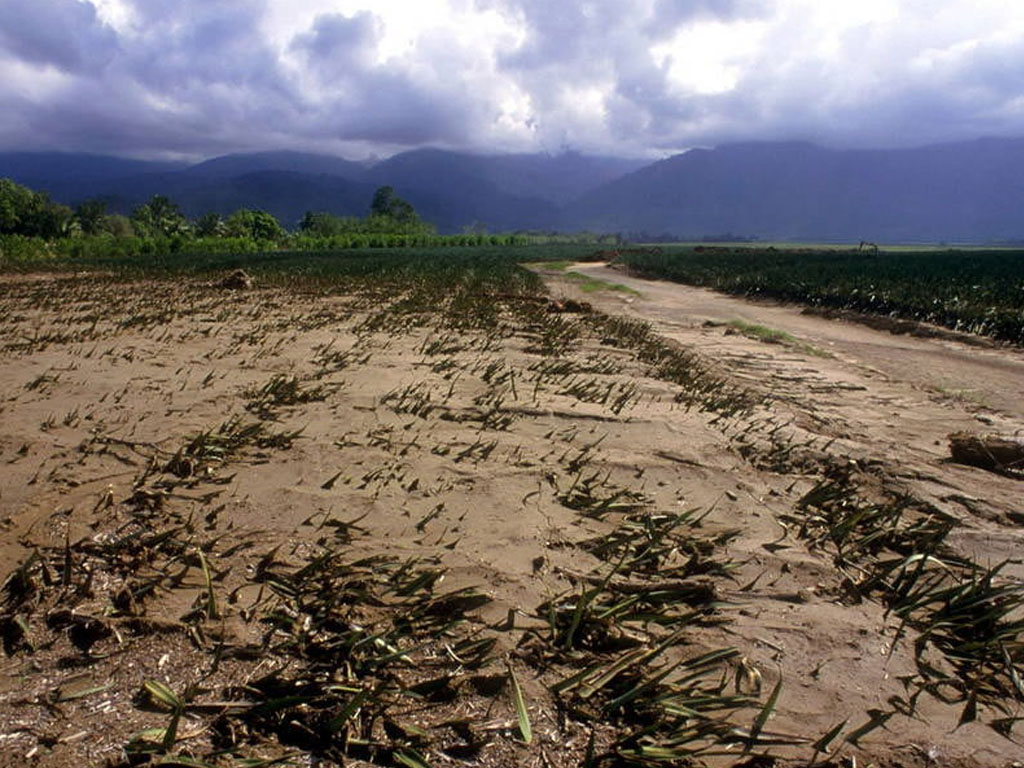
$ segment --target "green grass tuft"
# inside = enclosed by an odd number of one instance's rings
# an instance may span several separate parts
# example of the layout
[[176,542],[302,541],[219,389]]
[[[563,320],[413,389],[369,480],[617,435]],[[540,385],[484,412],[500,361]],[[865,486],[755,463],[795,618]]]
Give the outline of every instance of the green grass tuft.
[[576,272],[566,272],[565,277],[577,285],[584,293],[591,293],[601,291],[611,291],[625,293],[637,296],[642,295],[637,291],[622,284],[613,283]]
[[731,321],[727,325],[748,338],[758,340],[764,343],[777,344],[793,348],[814,356],[827,358],[832,356],[829,353],[814,346],[798,340],[787,332],[765,326],[736,319]]

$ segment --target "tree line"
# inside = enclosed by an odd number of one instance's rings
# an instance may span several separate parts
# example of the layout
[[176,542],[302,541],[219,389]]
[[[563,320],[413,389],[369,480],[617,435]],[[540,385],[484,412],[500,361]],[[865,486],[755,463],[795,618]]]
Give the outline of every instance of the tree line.
[[492,235],[480,230],[451,235],[439,235],[434,225],[423,220],[409,203],[397,195],[390,185],[376,189],[365,217],[341,216],[322,211],[307,211],[293,231],[289,231],[268,211],[242,208],[225,217],[213,211],[190,220],[172,199],[157,194],[125,215],[111,210],[110,202],[102,198],[87,199],[73,208],[51,200],[45,192],[34,191],[9,179],[0,179],[0,264],[31,265],[41,259],[139,257],[178,253],[204,254],[259,252],[273,250],[335,251],[347,249],[378,248],[521,245],[549,243],[579,243],[612,244],[619,242],[618,236],[533,231]]
[[421,219],[411,204],[400,198],[389,185],[376,190],[365,217],[342,217],[326,212],[306,211],[295,233],[289,233],[275,217],[267,211],[242,208],[224,218],[217,212],[209,212],[191,221],[173,200],[163,195],[155,195],[127,216],[111,211],[109,201],[102,198],[88,199],[73,208],[50,200],[47,194],[24,187],[9,179],[0,179],[0,235],[15,235],[53,239],[79,236],[106,235],[118,237],[165,238],[235,238],[274,243],[285,240],[291,235],[329,237],[341,235],[366,234],[436,235],[435,226]]

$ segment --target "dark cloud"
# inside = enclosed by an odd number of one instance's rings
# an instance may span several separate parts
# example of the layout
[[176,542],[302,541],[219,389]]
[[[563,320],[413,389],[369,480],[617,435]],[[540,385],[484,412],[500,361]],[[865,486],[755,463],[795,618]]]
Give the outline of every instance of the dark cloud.
[[[161,94],[173,94],[179,91],[187,92],[196,86],[217,85],[268,90],[277,97],[287,94],[288,89],[281,71],[278,53],[265,38],[259,26],[263,3],[247,2],[212,3],[207,0],[178,0],[166,14],[157,14],[149,3],[140,3],[149,14],[140,34],[132,39],[123,62],[123,70]],[[166,5],[159,1],[155,6]]]
[[103,152],[162,153],[209,153],[250,147],[305,146],[341,141],[413,146],[426,143],[457,144],[470,141],[479,113],[479,97],[459,87],[458,44],[445,46],[452,55],[438,59],[433,84],[418,83],[402,70],[373,63],[379,33],[379,19],[366,12],[347,17],[336,14],[320,15],[289,44],[320,85],[312,91],[304,90],[291,79],[279,55],[260,30],[262,4],[190,2],[140,4],[139,32],[122,42],[116,61],[102,77],[82,78],[37,100],[0,85],[0,98],[10,105],[18,120],[0,118],[0,143],[9,147],[61,147]]
[[650,18],[644,25],[645,31],[654,39],[662,39],[672,36],[680,27],[697,20],[712,19],[726,21],[750,18],[762,18],[770,15],[775,4],[772,0],[657,0]]
[[455,101],[444,102],[424,92],[405,78],[384,74],[379,74],[368,80],[359,92],[327,104],[323,112],[333,135],[341,139],[383,142],[389,144],[410,147],[428,144],[458,145],[472,139],[466,115]]
[[117,53],[118,41],[115,31],[100,21],[95,8],[91,3],[77,0],[0,0],[0,52],[5,51],[17,58],[35,64],[52,66],[69,73],[93,72],[109,63]]
[[[566,62],[584,59],[589,42],[596,43],[592,34],[598,22],[579,5],[567,3],[549,3],[542,0],[518,0],[504,8],[505,12],[513,11],[525,25],[527,33],[524,43],[516,49],[501,55],[500,62],[505,68],[526,70],[551,66]],[[601,42],[607,39],[607,30],[601,29]]]
[[[440,34],[419,43],[412,57],[415,61],[431,63],[415,74],[387,63],[375,63],[367,51],[356,54],[348,47],[318,62],[323,97],[312,113],[318,126],[330,126],[331,135],[341,138],[403,146],[433,144],[464,146],[479,138],[475,134],[486,125],[489,103],[486,95],[467,87],[466,72],[472,65],[458,39]],[[363,34],[353,40],[367,48],[377,37],[370,19],[354,19]],[[353,32],[350,24],[345,33]]]
[[[1014,33],[1011,14],[996,2],[957,0],[936,11],[929,2],[904,0],[895,17],[874,18],[871,11],[845,6],[855,20],[835,23],[833,10],[811,0],[596,0],[552,3],[548,0],[452,0],[464,20],[479,12],[498,19],[498,25],[465,28],[447,18],[429,18],[422,34],[397,46],[388,37],[388,5],[341,15],[324,0],[296,0],[291,19],[268,0],[125,0],[131,12],[112,29],[94,4],[80,0],[0,0],[0,148],[45,147],[140,154],[179,153],[204,154],[251,148],[407,147],[430,144],[452,147],[555,150],[567,146],[589,151],[634,153],[753,139],[810,139],[835,145],[896,146],[982,135],[1024,134],[1024,25]],[[707,60],[719,81],[707,86]]]
[[[137,5],[138,21],[133,32],[116,39],[115,55],[109,56],[103,71],[79,73],[74,81],[35,97],[22,95],[18,109],[23,124],[31,125],[31,132],[17,140],[18,129],[0,120],[0,137],[6,146],[38,145],[96,151],[143,153],[205,153],[217,148],[265,141],[276,133],[274,127],[289,124],[298,97],[283,75],[277,54],[258,29],[262,3],[148,0]],[[32,0],[35,12],[48,18],[65,18],[69,6],[86,7],[90,18],[96,19],[91,5],[60,0]],[[78,37],[79,58],[86,59],[110,48],[106,39]],[[13,96],[0,83],[0,98]],[[19,53],[22,60],[35,61]]]
[[[16,108],[22,126],[10,126],[0,119],[0,146],[15,149],[58,149],[102,153],[162,156],[166,155],[228,152],[235,148],[260,147],[267,136],[261,132],[249,137],[256,144],[249,144],[244,133],[228,125],[223,112],[206,113],[200,110],[155,105],[149,92],[131,81],[109,82],[81,81],[74,88],[55,97],[37,101],[19,98]],[[116,88],[117,99],[110,95]]]
[[384,22],[376,15],[364,12],[348,17],[336,13],[317,17],[309,29],[294,36],[288,49],[301,55],[308,74],[316,76],[317,94],[307,113],[307,130],[320,131],[337,138],[409,147],[430,144],[457,147],[483,147],[494,117],[496,92],[493,86],[494,76],[481,87],[476,80],[483,58],[475,47],[476,41],[466,37],[461,29],[439,28],[415,41],[410,49],[397,56],[381,57],[378,52]]
[[336,13],[319,15],[315,20],[310,30],[296,36],[291,45],[292,50],[305,53],[313,66],[332,71],[344,66],[365,65],[373,54],[380,37],[381,25],[379,18],[366,10],[349,17]]

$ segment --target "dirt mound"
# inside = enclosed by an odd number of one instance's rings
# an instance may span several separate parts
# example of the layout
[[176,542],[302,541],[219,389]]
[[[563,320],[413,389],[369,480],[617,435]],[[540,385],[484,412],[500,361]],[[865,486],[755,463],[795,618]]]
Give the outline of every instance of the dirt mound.
[[238,269],[215,284],[219,288],[231,290],[244,290],[252,288],[254,283],[253,278],[242,269]]
[[949,435],[951,456],[954,462],[1001,473],[1024,479],[1024,443],[1018,440],[997,435],[980,435],[968,432],[957,432]]

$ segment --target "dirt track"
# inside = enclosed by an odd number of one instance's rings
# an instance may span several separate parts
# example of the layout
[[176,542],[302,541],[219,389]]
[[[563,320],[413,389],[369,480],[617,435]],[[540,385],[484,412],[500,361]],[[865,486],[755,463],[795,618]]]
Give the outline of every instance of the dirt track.
[[[599,308],[650,321],[657,332],[701,351],[752,387],[767,391],[780,408],[789,409],[800,428],[832,438],[851,455],[885,460],[902,477],[924,483],[918,487],[951,512],[948,496],[960,494],[977,500],[967,512],[1014,524],[1007,514],[1024,513],[1020,503],[1024,493],[1020,485],[979,470],[949,464],[948,434],[962,430],[1024,436],[1024,350],[994,345],[979,346],[946,339],[920,338],[875,330],[856,323],[804,314],[800,308],[771,302],[753,302],[686,285],[634,278],[608,266],[580,263],[571,270],[634,289],[640,296],[606,292],[589,295]],[[736,319],[792,334],[798,346],[767,344],[730,331],[728,323]],[[809,354],[798,345],[805,344],[824,355]],[[1001,528],[1001,535],[1017,537],[1017,532]],[[559,282],[560,289],[572,292],[571,284]]]
[[[1011,418],[1000,420],[1000,428],[1024,428],[1024,350],[1001,346],[975,346],[948,340],[920,338],[877,331],[852,322],[835,321],[803,313],[800,308],[766,301],[754,302],[695,287],[671,282],[639,279],[603,264],[579,263],[571,270],[639,290],[641,297],[604,294],[600,305],[652,321],[660,332],[716,350],[730,351],[729,339],[715,340],[722,334],[704,329],[704,322],[727,322],[736,319],[788,332],[796,338],[831,354],[834,360],[815,360],[815,367],[823,379],[841,379],[859,375],[866,380],[918,392],[931,399],[961,401],[942,411],[956,423],[970,424],[979,413],[996,417],[999,413]],[[793,367],[785,356],[776,355],[776,362],[783,370]]]
[[[693,348],[753,388],[770,393],[775,411],[787,414],[794,432],[830,439],[830,449],[866,465],[883,467],[903,491],[959,521],[948,540],[962,553],[985,565],[1010,560],[1007,572],[1024,580],[1020,551],[1024,551],[1024,482],[950,462],[948,434],[961,430],[1024,437],[1024,350],[897,335],[856,324],[805,314],[797,307],[738,299],[694,286],[634,278],[603,264],[578,263],[568,270],[633,289],[639,295],[602,290],[584,295],[597,309],[649,321],[656,332]],[[810,606],[781,606],[776,600],[762,604],[742,631],[755,646],[782,648],[775,658],[795,678],[826,657],[849,667],[825,689],[845,692],[832,700],[821,690],[811,695],[805,717],[822,706],[840,709],[854,691],[884,691],[887,685],[872,672],[884,667],[884,680],[901,675],[896,657],[882,667],[864,661],[865,646],[847,646],[848,639],[871,625],[879,631],[880,616],[870,612],[859,618],[848,609],[838,611],[815,599]],[[779,549],[763,559],[762,542],[750,549],[755,559],[795,574],[796,587],[813,590],[814,573],[824,564],[798,549]],[[931,753],[939,763],[965,753],[971,736],[962,728],[954,739],[939,733],[953,731],[953,722],[932,732]],[[796,344],[769,344],[729,329],[735,319],[792,334]],[[991,749],[972,752],[982,765],[1002,765],[1006,755],[1024,756],[1004,741],[992,741]],[[548,273],[553,290],[584,299],[575,283]],[[923,744],[904,730],[908,744]],[[947,717],[936,713],[935,726]]]

